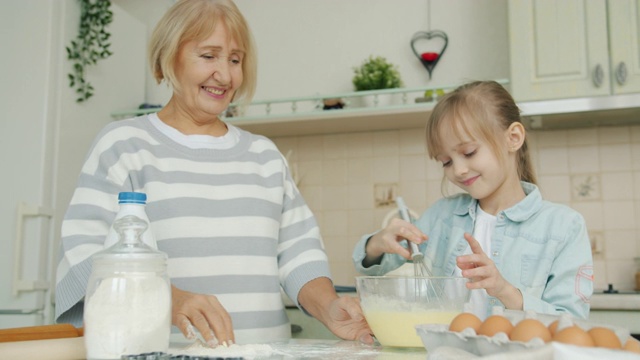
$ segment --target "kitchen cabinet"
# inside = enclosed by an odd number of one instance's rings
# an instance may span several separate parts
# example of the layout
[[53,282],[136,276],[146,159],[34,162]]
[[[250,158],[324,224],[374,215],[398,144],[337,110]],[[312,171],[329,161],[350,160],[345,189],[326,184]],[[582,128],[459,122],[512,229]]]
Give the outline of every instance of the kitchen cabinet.
[[640,0],[576,0],[556,1],[534,0],[509,0],[509,21],[511,76],[511,91],[516,101],[527,101],[551,99],[585,97],[640,92]]

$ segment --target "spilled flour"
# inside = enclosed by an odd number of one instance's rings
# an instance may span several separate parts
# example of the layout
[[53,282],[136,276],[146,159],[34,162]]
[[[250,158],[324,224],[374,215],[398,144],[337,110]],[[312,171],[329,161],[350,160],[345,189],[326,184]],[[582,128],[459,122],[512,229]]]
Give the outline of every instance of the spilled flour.
[[177,349],[173,348],[169,349],[169,354],[174,355],[203,356],[212,357],[240,358],[249,359],[255,359],[263,357],[268,357],[276,353],[274,349],[270,345],[264,344],[251,344],[239,345],[235,344],[227,347],[223,346],[220,346],[213,348],[207,346],[199,340],[183,349]]

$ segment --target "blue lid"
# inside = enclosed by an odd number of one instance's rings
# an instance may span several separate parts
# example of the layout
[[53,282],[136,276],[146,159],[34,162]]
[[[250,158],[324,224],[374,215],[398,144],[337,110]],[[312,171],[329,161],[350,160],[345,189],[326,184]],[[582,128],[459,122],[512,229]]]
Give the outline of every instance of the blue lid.
[[145,193],[137,192],[120,192],[118,196],[119,204],[126,203],[142,204],[146,204],[146,201],[147,197]]

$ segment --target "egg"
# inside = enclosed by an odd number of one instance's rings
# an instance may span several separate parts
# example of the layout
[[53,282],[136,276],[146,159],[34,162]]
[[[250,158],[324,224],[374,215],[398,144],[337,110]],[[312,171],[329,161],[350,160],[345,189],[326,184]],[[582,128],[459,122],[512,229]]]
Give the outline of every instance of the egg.
[[625,343],[623,349],[629,351],[633,352],[638,353],[640,354],[640,341],[639,341],[632,337],[629,337],[627,341]]
[[542,339],[545,343],[551,341],[552,336],[550,331],[543,323],[536,319],[530,318],[519,321],[512,331],[511,330],[510,339],[514,341],[518,341],[527,342],[534,338],[538,338]]
[[559,322],[559,320],[555,320],[549,324],[548,328],[551,334],[551,336],[554,336],[558,326]]
[[587,331],[593,340],[596,347],[601,347],[615,349],[622,349],[622,344],[618,337],[613,330],[603,327],[593,327]]
[[592,338],[586,331],[579,327],[575,325],[573,325],[556,332],[556,333],[553,337],[553,341],[574,345],[586,347],[592,347],[595,345]]
[[456,316],[451,322],[449,328],[450,331],[461,332],[467,328],[471,328],[477,333],[483,321],[475,315],[471,313],[467,313],[463,312]]
[[479,335],[483,335],[491,337],[500,332],[504,333],[509,336],[513,328],[512,323],[506,317],[499,315],[491,315],[483,322],[477,332]]

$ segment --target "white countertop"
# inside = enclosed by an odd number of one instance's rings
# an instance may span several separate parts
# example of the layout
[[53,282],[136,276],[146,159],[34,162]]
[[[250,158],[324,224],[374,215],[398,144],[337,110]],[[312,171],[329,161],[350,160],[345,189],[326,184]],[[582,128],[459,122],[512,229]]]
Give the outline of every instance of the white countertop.
[[640,293],[620,293],[614,294],[594,293],[591,298],[590,302],[591,306],[591,310],[640,310]]

